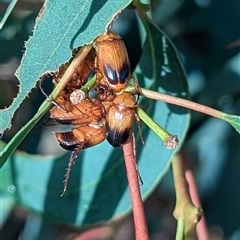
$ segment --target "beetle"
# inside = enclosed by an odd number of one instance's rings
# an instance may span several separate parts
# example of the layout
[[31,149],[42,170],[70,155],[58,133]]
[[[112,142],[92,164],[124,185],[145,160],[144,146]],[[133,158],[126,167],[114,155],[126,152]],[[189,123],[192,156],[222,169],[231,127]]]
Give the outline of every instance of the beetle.
[[[70,101],[66,104],[66,102],[59,106],[55,106],[50,109],[50,117],[58,123],[61,124],[73,125],[74,126],[71,131],[63,132],[55,132],[55,135],[60,146],[65,149],[72,151],[70,159],[68,164],[67,171],[65,176],[63,192],[61,195],[62,197],[67,188],[68,181],[70,174],[71,168],[80,151],[85,148],[91,147],[100,143],[106,139],[106,133],[105,128],[102,123],[104,115],[104,107],[99,100],[87,97],[82,99],[74,104]],[[68,109],[64,108],[68,105]],[[69,111],[70,107],[71,105],[71,110]]]
[[[67,150],[72,151],[64,181],[64,189],[61,196],[65,193],[72,166],[81,150],[98,144],[107,139],[110,144],[114,147],[118,147],[126,143],[130,136],[135,114],[136,100],[133,94],[123,91],[127,83],[132,76],[130,69],[130,65],[127,51],[125,45],[120,36],[109,31],[107,34],[99,36],[96,40],[95,48],[95,52],[92,50],[84,61],[75,72],[60,95],[56,100],[55,106],[50,111],[50,117],[56,122],[60,124],[71,125],[75,126],[70,131],[64,132],[56,132],[55,136],[61,147]],[[79,100],[73,101],[71,97],[83,84],[85,84],[93,69],[93,63],[96,74],[97,80],[96,79],[97,96],[99,100],[93,98],[87,97]],[[65,72],[69,64],[60,67],[59,72],[54,75],[54,84],[56,86]]]
[[87,98],[82,100],[76,104],[75,105],[68,101],[63,102],[62,105],[55,106],[50,109],[50,118],[54,120],[56,122],[60,124],[63,124],[80,125],[93,123],[96,124],[103,118],[104,112],[103,106],[97,99]]
[[106,136],[104,127],[96,124],[87,124],[89,125],[85,125],[75,128],[74,127],[71,131],[65,132],[55,132],[55,135],[61,147],[67,150],[72,150],[74,155],[75,156],[81,149],[90,147],[96,145],[101,142],[104,141]]
[[114,101],[113,99],[113,103],[111,107],[110,107],[106,116],[106,123],[105,123],[107,138],[108,142],[114,147],[118,147],[122,145],[127,142],[131,133],[132,129],[133,122],[136,115],[136,110],[135,112],[136,104],[136,100],[133,94],[132,94],[128,92],[124,92],[115,97]]
[[[85,84],[89,76],[94,69],[95,53],[96,52],[92,49],[88,54],[81,64],[76,68],[71,78],[66,87],[68,87],[66,88],[78,89]],[[69,62],[62,65],[61,65],[56,73],[52,74],[54,80],[53,82],[55,86],[60,80],[65,72],[69,66],[72,60],[75,56],[76,54],[74,50],[73,55]]]
[[[86,58],[83,61],[75,70],[71,78],[67,84],[64,89],[56,100],[55,99],[56,103],[63,102],[67,100],[69,100],[71,93],[80,88],[86,83],[90,75],[94,70],[95,53],[96,52],[92,49],[88,54]],[[75,52],[73,52],[73,55],[69,62],[64,64],[60,66],[57,72],[52,74],[53,79],[54,87],[58,84],[68,67],[69,67],[70,63],[75,55]]]
[[[94,63],[96,55],[95,56],[95,51],[93,48],[88,54],[81,64],[76,68],[64,89],[60,92],[59,96],[54,100],[50,99],[52,103],[56,106],[65,110],[69,113],[72,109],[71,96],[75,91],[79,91],[82,86],[86,83],[90,75],[94,70]],[[50,73],[50,75],[53,79],[53,83],[55,88],[68,68],[76,53],[77,52],[73,51],[73,55],[71,59],[66,63],[61,65],[57,71],[53,73]],[[41,85],[42,79],[41,79],[39,83],[39,86],[43,94],[49,99],[49,97],[44,91]]]
[[102,78],[106,81],[107,85],[117,93],[121,92],[123,90],[131,76],[130,64],[128,54],[124,43],[120,36],[110,31],[105,34],[100,36],[96,39],[96,43],[95,47],[96,51],[96,55],[95,66],[97,70],[97,77],[100,78],[102,74]]
[[96,145],[100,143],[105,140],[106,136],[105,128],[102,126],[92,124],[88,124],[88,125],[81,126],[77,128],[73,128],[71,131],[65,132],[56,132],[55,135],[61,147],[67,150],[71,150],[72,151],[65,176],[63,191],[61,195],[62,197],[66,191],[70,174],[71,169],[79,153],[82,149],[88,148]]

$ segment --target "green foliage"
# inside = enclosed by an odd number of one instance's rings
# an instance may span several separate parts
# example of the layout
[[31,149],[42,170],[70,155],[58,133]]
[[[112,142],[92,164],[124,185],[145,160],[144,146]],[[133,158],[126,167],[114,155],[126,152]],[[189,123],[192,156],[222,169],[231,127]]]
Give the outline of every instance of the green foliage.
[[[126,214],[131,208],[131,204],[127,184],[125,169],[121,149],[113,149],[105,142],[97,146],[83,151],[80,155],[71,173],[69,185],[66,193],[61,199],[62,183],[69,158],[69,153],[59,156],[37,156],[16,152],[3,167],[2,173],[6,182],[1,187],[4,193],[13,197],[16,201],[33,210],[69,224],[82,225],[110,219],[120,214]],[[38,19],[38,24],[35,29],[34,35],[27,45],[27,51],[18,74],[20,81],[26,81],[18,96],[26,96],[35,83],[37,78],[45,71],[52,70],[62,62],[67,60],[71,52],[69,46],[76,47],[90,42],[105,29],[111,19],[110,10],[116,13],[125,6],[126,2],[120,6],[115,4],[121,1],[111,1],[111,8],[108,2],[101,5],[92,5],[87,0],[85,5],[79,2],[79,6],[84,7],[88,15],[81,16],[84,21],[76,23],[79,13],[72,13],[73,9],[78,8],[73,4],[65,8],[59,24],[56,19],[61,12],[58,5],[46,5],[43,16]],[[176,51],[167,37],[148,20],[144,19],[144,24],[147,30],[147,36],[140,61],[134,73],[139,82],[140,86],[183,97],[188,97],[188,92],[185,74]],[[142,125],[145,148],[137,137],[137,150],[138,168],[144,183],[141,187],[142,195],[144,199],[151,193],[160,181],[169,167],[171,158],[176,151],[166,149],[160,139],[152,132]],[[187,110],[160,102],[152,102],[147,111],[157,122],[171,133],[178,136],[180,143],[184,140],[189,121],[189,115]],[[4,149],[5,154],[11,148],[16,147],[22,139],[35,123],[35,116],[28,124]],[[16,191],[10,194],[7,190],[8,185],[16,185]],[[47,36],[45,31],[44,37],[38,32],[42,25],[43,29],[49,27]],[[30,69],[30,60],[35,57],[36,64]],[[37,114],[38,118],[43,115],[45,110],[41,108]],[[104,21],[97,21],[99,16],[106,17]],[[52,18],[58,26],[51,25]],[[6,154],[1,156],[1,161],[8,155]],[[67,32],[75,32],[70,37]],[[53,45],[57,47],[50,51]],[[8,119],[7,114],[3,117]],[[58,37],[63,34],[62,38]]]
[[222,114],[218,117],[232,125],[239,134],[240,132],[240,116],[227,114],[224,113]]
[[9,108],[0,111],[0,119],[3,119],[0,123],[0,132],[4,132],[8,128],[10,128],[12,118],[15,112],[19,107],[23,100],[27,97],[31,90],[36,84],[40,77],[47,73],[47,72],[56,71],[59,65],[69,60],[74,48],[90,43],[99,35],[105,32],[107,27],[118,13],[129,5],[131,1],[129,0],[110,1],[102,0],[97,1],[79,0],[75,0],[70,3],[67,1],[47,1],[38,16],[32,37],[30,37],[25,47],[26,49],[20,66],[16,73],[20,84],[19,92],[18,95]]

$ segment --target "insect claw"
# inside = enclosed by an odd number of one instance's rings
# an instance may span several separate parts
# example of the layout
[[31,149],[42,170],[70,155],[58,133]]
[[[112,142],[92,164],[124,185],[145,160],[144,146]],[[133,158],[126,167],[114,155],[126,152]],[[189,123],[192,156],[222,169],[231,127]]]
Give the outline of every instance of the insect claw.
[[61,197],[63,197],[64,193],[65,195],[66,189],[63,189],[63,191],[60,196]]
[[138,171],[139,185],[142,186],[144,185],[142,184],[144,184],[141,176],[138,170],[136,171]]
[[59,105],[56,101],[52,100],[51,99],[52,104],[63,111],[67,113],[66,109],[65,109]]
[[139,95],[143,95],[142,92],[141,88],[140,88],[136,79],[135,78],[133,74],[132,76],[133,80],[135,89],[137,94]]

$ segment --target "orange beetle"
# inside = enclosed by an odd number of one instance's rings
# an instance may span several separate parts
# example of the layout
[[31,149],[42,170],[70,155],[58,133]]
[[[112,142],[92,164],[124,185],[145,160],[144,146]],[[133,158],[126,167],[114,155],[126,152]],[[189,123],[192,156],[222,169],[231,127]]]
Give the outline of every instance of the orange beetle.
[[98,144],[105,140],[105,136],[106,136],[105,132],[104,127],[92,124],[88,124],[90,125],[84,125],[77,128],[73,128],[71,131],[65,132],[56,132],[55,134],[58,141],[61,147],[67,150],[71,150],[75,153],[71,154],[74,155],[76,159],[77,153],[84,148],[87,148]]
[[61,195],[62,197],[66,191],[70,174],[71,169],[79,153],[82,149],[88,148],[98,144],[105,140],[106,136],[105,130],[103,126],[93,125],[94,124],[90,124],[88,125],[81,126],[77,128],[73,128],[71,131],[65,132],[59,132],[55,133],[57,139],[61,147],[67,150],[71,150],[72,151],[71,155],[65,176],[63,191]]
[[[74,105],[73,105],[70,101],[62,103],[65,105],[60,105],[52,107],[50,110],[50,118],[51,118],[56,122],[60,124],[64,124],[79,125],[94,123],[95,124],[99,122],[102,118],[104,113],[104,110],[102,105],[98,100],[90,98],[87,98],[82,100],[78,103]],[[67,110],[66,108],[67,105]]]
[[63,132],[56,132],[55,135],[58,141],[60,146],[65,149],[72,151],[65,176],[63,192],[61,196],[65,193],[70,175],[71,168],[81,150],[98,144],[105,140],[106,136],[105,129],[101,122],[103,118],[104,114],[104,107],[98,100],[87,97],[82,99],[74,104],[70,101],[66,101],[61,103],[61,105],[56,105],[50,109],[50,117],[56,122],[60,124],[74,125],[75,126],[71,131]]
[[[81,64],[81,65],[76,68],[71,78],[64,89],[56,100],[56,103],[61,103],[69,99],[70,94],[76,90],[81,88],[87,81],[91,73],[94,69],[95,51],[92,49],[84,60]],[[56,86],[60,80],[67,69],[75,54],[73,52],[73,56],[69,62],[64,64],[60,66],[58,71],[57,72],[52,74],[54,86]]]
[[117,93],[123,90],[131,76],[130,64],[127,51],[125,45],[120,36],[112,32],[107,32],[106,34],[98,37],[96,41],[96,50],[97,54],[96,59],[96,67],[98,75],[103,75],[103,79],[106,81],[107,85]]
[[109,109],[109,110],[106,117],[106,124],[105,122],[106,129],[107,139],[110,144],[114,147],[118,147],[127,142],[132,130],[133,121],[136,114],[135,110],[136,106],[136,100],[133,94],[132,94],[128,92],[123,92],[114,99],[113,104]]

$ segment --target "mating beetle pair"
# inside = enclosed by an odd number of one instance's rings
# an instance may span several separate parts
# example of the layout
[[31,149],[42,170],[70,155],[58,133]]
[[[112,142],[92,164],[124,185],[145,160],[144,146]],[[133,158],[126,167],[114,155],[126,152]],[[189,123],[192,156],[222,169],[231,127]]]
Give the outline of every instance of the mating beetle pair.
[[[65,105],[64,109],[66,112],[60,110],[59,108],[55,107],[51,110],[51,117],[59,123],[64,124],[80,125],[87,124],[92,124],[91,118],[92,120],[96,114],[96,108],[98,108],[97,116],[99,114],[99,121],[103,116],[105,111],[106,118],[105,123],[107,139],[112,146],[117,147],[125,143],[127,140],[131,131],[135,111],[136,101],[134,96],[130,93],[118,93],[123,90],[131,76],[129,59],[125,45],[120,36],[109,31],[108,33],[97,38],[96,43],[96,55],[95,66],[97,77],[97,85],[101,85],[99,77],[102,77],[102,79],[106,85],[111,91],[113,96],[118,95],[110,105],[109,109],[103,109],[103,112],[100,111],[99,103],[94,99],[91,100],[92,104],[90,104],[89,98],[73,106],[69,100],[61,104]],[[87,74],[83,71],[79,71],[87,77],[90,73],[89,69],[91,68],[89,58],[88,56],[81,69],[87,70]],[[72,81],[67,86],[68,88],[73,85]],[[81,83],[85,83],[84,78]],[[101,101],[106,104],[106,100]],[[93,55],[90,51],[90,57]],[[65,145],[60,142],[61,146]]]
[[[96,40],[95,49],[95,58],[93,62],[93,51],[91,51],[85,60],[77,70],[75,74],[56,100],[56,104],[50,111],[50,117],[58,123],[72,125],[74,126],[71,131],[54,133],[61,147],[68,150],[72,150],[71,156],[66,175],[64,189],[64,193],[67,187],[67,183],[72,165],[78,154],[82,149],[90,147],[100,143],[106,139],[114,147],[118,147],[126,143],[131,133],[133,123],[135,116],[136,100],[133,94],[123,91],[125,87],[132,75],[130,69],[129,59],[125,45],[120,36],[109,31],[107,34],[99,36]],[[75,103],[70,100],[70,96],[87,81],[92,69],[95,69],[96,75],[96,90],[98,99],[87,96]],[[53,76],[56,85],[62,74],[61,69],[58,73]]]

